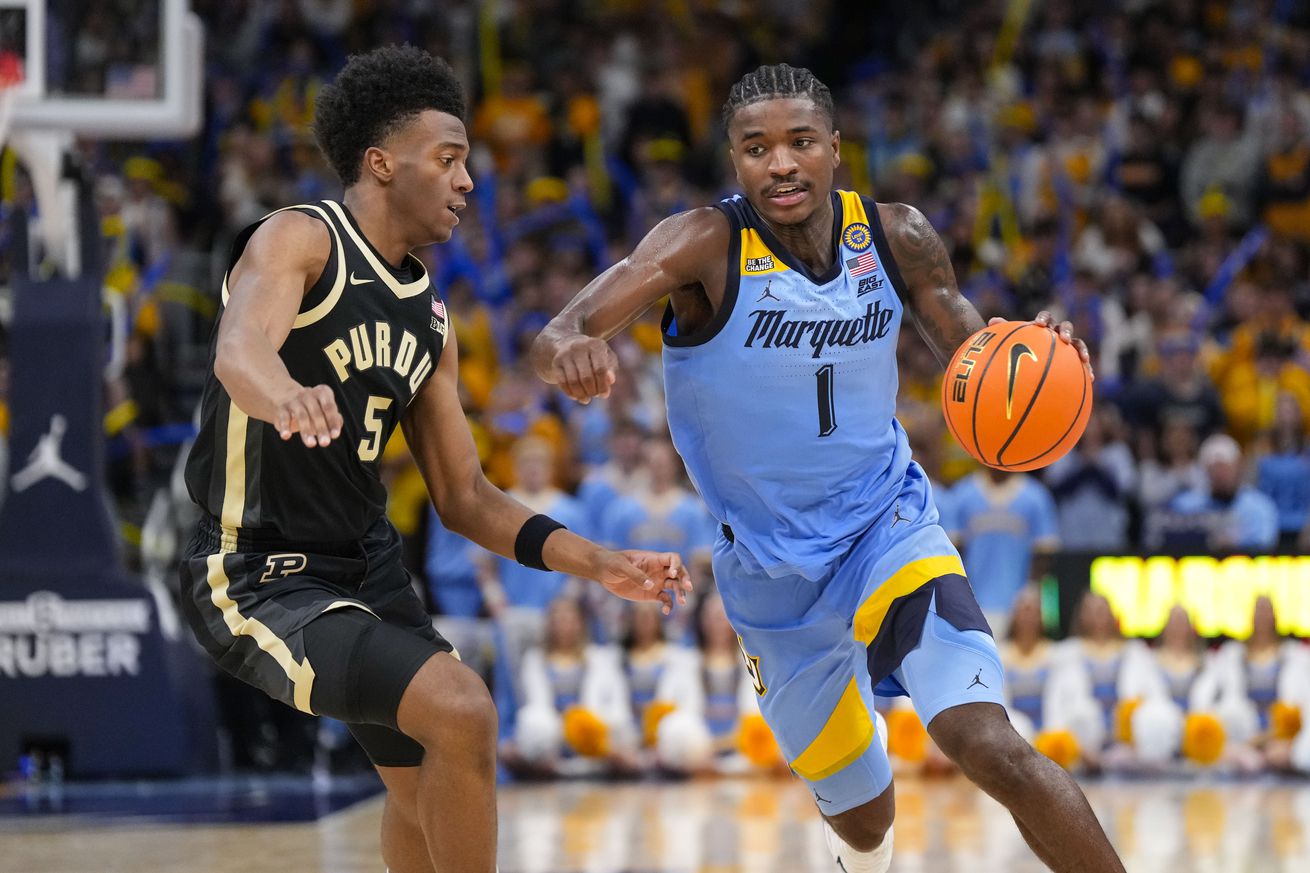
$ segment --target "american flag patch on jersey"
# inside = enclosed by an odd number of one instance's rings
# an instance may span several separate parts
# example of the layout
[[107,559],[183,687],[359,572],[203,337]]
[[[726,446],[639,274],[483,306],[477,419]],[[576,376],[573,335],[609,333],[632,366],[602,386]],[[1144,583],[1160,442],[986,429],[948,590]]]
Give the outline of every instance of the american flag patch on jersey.
[[859,277],[877,270],[877,264],[873,252],[869,251],[859,255],[846,261],[846,265],[852,277]]
[[444,304],[441,300],[434,295],[432,299],[432,316],[430,322],[430,326],[433,331],[436,331],[444,337],[446,334],[448,321]]

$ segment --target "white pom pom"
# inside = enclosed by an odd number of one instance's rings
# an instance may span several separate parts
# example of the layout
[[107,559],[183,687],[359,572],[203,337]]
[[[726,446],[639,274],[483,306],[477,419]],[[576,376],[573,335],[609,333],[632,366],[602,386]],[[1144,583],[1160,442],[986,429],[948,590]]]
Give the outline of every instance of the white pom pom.
[[1107,733],[1104,714],[1099,704],[1091,700],[1074,707],[1068,714],[1067,728],[1075,735],[1084,754],[1096,754],[1103,748]]
[[1132,727],[1133,743],[1140,761],[1161,764],[1169,761],[1179,752],[1184,722],[1184,717],[1180,708],[1170,700],[1162,698],[1152,698],[1142,702],[1132,714]]
[[1259,718],[1254,706],[1248,699],[1230,696],[1220,700],[1214,712],[1224,725],[1227,743],[1249,743],[1259,733]]
[[1297,771],[1303,774],[1310,774],[1310,731],[1303,729],[1292,743],[1291,752],[1291,765]]
[[713,751],[712,737],[702,718],[689,711],[675,709],[661,719],[656,733],[656,749],[661,764],[670,769],[680,771],[692,771],[708,764]]
[[558,755],[561,749],[563,728],[561,716],[553,709],[539,706],[521,708],[517,713],[515,726],[514,739],[517,750],[524,760],[534,763],[543,763]]

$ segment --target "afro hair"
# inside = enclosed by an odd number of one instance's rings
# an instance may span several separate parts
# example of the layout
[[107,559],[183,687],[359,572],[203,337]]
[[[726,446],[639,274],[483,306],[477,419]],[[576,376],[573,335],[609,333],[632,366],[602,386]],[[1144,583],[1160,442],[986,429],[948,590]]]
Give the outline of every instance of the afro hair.
[[464,120],[465,104],[461,86],[453,70],[447,62],[413,46],[386,46],[351,57],[333,82],[321,89],[316,102],[313,129],[319,146],[344,186],[349,187],[359,181],[363,156],[367,148],[382,144],[391,134],[425,110],[432,109]]

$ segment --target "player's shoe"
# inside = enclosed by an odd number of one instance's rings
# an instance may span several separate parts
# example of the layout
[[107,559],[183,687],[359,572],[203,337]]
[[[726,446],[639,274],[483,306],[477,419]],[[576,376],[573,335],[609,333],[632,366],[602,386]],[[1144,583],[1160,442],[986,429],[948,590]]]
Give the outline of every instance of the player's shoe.
[[839,837],[826,820],[822,820],[822,825],[826,844],[839,869],[847,873],[886,873],[890,867],[893,850],[893,828],[888,830],[881,844],[872,852],[856,852]]

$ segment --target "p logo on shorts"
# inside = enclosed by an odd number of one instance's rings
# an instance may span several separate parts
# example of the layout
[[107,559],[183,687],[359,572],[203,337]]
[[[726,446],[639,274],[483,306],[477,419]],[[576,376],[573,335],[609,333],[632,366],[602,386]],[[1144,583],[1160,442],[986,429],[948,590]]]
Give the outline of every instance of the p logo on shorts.
[[307,556],[302,553],[281,553],[268,555],[266,559],[267,569],[259,581],[263,584],[303,571],[307,565]]

